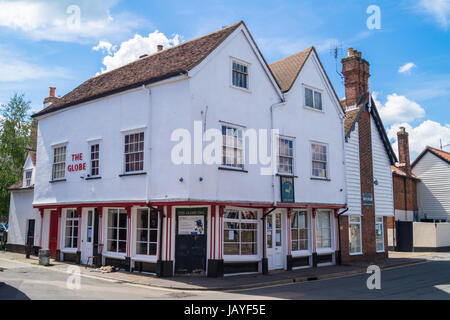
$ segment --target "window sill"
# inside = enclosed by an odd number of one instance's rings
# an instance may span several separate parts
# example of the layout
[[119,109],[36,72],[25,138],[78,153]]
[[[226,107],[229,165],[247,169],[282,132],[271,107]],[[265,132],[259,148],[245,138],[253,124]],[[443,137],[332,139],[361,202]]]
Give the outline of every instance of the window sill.
[[317,248],[316,251],[317,254],[320,255],[324,255],[336,252],[331,248]]
[[88,177],[84,179],[86,180],[95,180],[102,179],[102,177],[100,176],[96,176],[98,177]]
[[103,257],[105,257],[119,259],[125,260],[126,258],[126,253],[121,253],[105,251],[102,254]]
[[358,256],[363,255],[363,252],[358,252],[360,253],[349,253],[350,256]]
[[326,181],[330,182],[332,180],[328,178],[322,178],[312,177],[309,179],[317,181]]
[[218,166],[218,170],[229,171],[233,171],[237,172],[248,173],[248,171],[247,170],[231,167],[221,167],[223,166],[219,167]]
[[65,179],[60,179],[58,180],[50,180],[49,183],[53,183],[64,182],[68,181]]
[[59,250],[63,253],[73,254],[77,253],[77,248],[63,248]]
[[246,255],[248,256],[242,255],[230,255],[228,256],[224,255],[224,262],[237,262],[235,263],[244,262],[254,262],[259,261],[262,259],[258,256],[252,255]]
[[324,114],[325,112],[323,110],[323,106],[321,110],[311,107],[305,105],[304,108],[305,109],[312,111],[313,111]]
[[155,256],[135,255],[130,258],[134,261],[145,262],[157,262],[157,258],[156,254]]
[[251,93],[251,90],[246,88],[238,87],[239,86],[230,85],[230,88],[236,89],[247,93]]
[[292,258],[303,257],[308,257],[312,255],[313,254],[309,251],[304,250],[302,251],[292,251],[291,254]]
[[146,175],[147,175],[147,172],[139,172],[135,173],[128,173],[120,174],[119,177],[135,176]]
[[292,174],[278,173],[277,172],[276,176],[285,177],[289,177],[287,178],[291,177],[294,178],[298,178],[298,176]]

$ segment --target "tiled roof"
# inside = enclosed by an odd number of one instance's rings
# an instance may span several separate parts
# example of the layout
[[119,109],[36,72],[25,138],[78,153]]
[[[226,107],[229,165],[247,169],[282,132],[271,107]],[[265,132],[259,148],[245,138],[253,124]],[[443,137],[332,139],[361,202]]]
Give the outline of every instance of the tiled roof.
[[[369,95],[370,94],[366,93],[359,99],[359,102],[355,109],[350,110],[345,112],[346,116],[345,123],[344,122],[345,132],[345,136],[347,137],[350,133],[352,129],[354,124],[357,120],[362,109],[367,102],[367,99]],[[341,104],[345,111],[346,110],[346,105],[344,100],[341,100]]]
[[312,47],[275,62],[268,64],[277,81],[279,85],[282,92],[286,92],[290,90],[297,77],[304,65],[306,61],[313,49]]
[[425,154],[426,152],[430,152],[450,164],[450,153],[445,151],[428,146],[422,151],[422,152],[414,161],[411,166],[413,167]]
[[234,31],[243,23],[242,21],[210,34],[197,38],[137,60],[121,67],[94,77],[88,80],[46,108],[32,116],[36,117],[108,95],[131,89],[179,75],[184,74],[199,64],[215,49]]
[[31,158],[33,165],[36,166],[36,152],[32,151],[30,151],[29,154]]
[[419,179],[418,177],[411,173],[412,174],[407,174],[406,172],[402,170],[398,167],[394,165],[391,166],[392,172],[394,174],[400,176],[409,177],[413,179]]

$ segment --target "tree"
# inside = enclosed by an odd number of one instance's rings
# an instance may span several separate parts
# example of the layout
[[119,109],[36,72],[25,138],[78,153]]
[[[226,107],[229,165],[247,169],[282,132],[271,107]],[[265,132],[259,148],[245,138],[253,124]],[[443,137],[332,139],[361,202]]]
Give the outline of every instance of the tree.
[[10,195],[7,188],[21,179],[23,166],[26,159],[27,151],[30,147],[32,140],[30,136],[31,124],[30,112],[31,108],[31,102],[25,100],[25,94],[15,94],[10,100],[7,105],[1,105],[0,112],[0,219],[8,216],[9,210],[9,203]]

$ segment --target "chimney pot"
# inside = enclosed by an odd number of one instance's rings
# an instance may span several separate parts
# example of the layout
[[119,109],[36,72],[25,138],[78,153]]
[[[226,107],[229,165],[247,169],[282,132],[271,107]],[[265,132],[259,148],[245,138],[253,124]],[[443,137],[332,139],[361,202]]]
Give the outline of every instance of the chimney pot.
[[158,53],[159,52],[163,50],[164,46],[163,48],[163,45],[158,45],[157,48]]
[[350,47],[349,49],[348,47],[348,57],[350,57],[354,55],[354,49]]
[[345,81],[345,86],[346,106],[351,106],[355,105],[362,95],[369,92],[369,79],[370,75],[369,68],[369,63],[365,60],[361,58],[361,52],[353,48],[348,48],[348,57],[342,59],[342,73],[344,77]]
[[409,151],[409,143],[408,134],[405,129],[405,127],[401,127],[398,129],[400,129],[397,134],[398,147],[399,161],[399,167],[400,167],[408,174],[412,173],[411,172],[410,160]]
[[56,87],[51,86],[50,88],[49,86],[50,91],[49,92],[49,97],[55,97],[55,95]]

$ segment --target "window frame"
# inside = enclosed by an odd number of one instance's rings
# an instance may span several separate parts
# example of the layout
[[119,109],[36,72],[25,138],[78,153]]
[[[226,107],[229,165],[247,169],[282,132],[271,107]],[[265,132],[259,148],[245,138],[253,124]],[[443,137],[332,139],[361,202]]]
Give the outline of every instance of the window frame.
[[[106,209],[106,220],[104,224],[105,226],[105,251],[113,255],[122,256],[126,256],[127,250],[127,244],[129,236],[128,229],[128,215],[127,211],[123,208],[117,208],[111,207]],[[117,227],[110,227],[109,224],[110,220],[110,216],[112,210],[117,210]],[[126,218],[126,227],[120,227],[120,214],[125,214]],[[109,238],[109,229],[117,229],[117,239]],[[111,251],[108,245],[110,240],[117,242],[115,251]],[[126,235],[125,240],[120,240],[120,231],[121,229],[126,231]],[[123,252],[119,251],[119,242],[125,242],[125,251]]]
[[[375,216],[375,236],[376,252],[379,253],[385,252],[385,246],[384,231],[385,233],[384,226],[384,217],[382,216]],[[378,249],[378,244],[377,225],[381,225],[382,234],[381,237],[383,249],[381,250]],[[377,221],[377,219],[379,219],[382,221]]]
[[[362,220],[360,215],[348,215],[349,235],[349,255],[361,255],[363,254],[362,239]],[[359,226],[359,245],[360,251],[356,252],[352,252],[352,247],[351,245],[352,241],[351,237],[352,237],[351,231],[351,227],[352,225],[356,225]],[[351,220],[352,217],[358,217],[360,221],[356,222]]]
[[[234,57],[230,57],[230,87],[237,89],[242,90],[245,92],[250,92],[250,75],[251,63],[242,60]],[[247,68],[247,74],[246,72],[247,78],[247,87],[241,87],[233,84],[233,75],[235,71],[233,67],[234,62],[235,63],[241,65]],[[236,72],[240,72],[238,71],[236,70]]]
[[[64,225],[63,246],[63,250],[70,251],[77,251],[78,249],[78,243],[80,232],[79,228],[81,228],[80,222],[80,218],[81,214],[77,209],[73,208],[67,208],[64,212]],[[67,235],[67,230],[68,226],[72,231],[72,235],[70,236]],[[71,246],[67,246],[67,238],[71,238]],[[69,212],[71,212],[74,216],[76,213],[76,217],[72,216],[73,217],[68,217]],[[73,231],[76,226],[77,230],[76,235]],[[69,227],[68,222],[71,222]]]
[[[51,181],[58,181],[65,180],[66,176],[66,172],[67,154],[67,144],[60,144],[58,145],[54,145],[52,146],[53,152],[52,171],[51,177]],[[55,162],[56,158],[56,151],[57,149],[61,149],[64,148],[64,161],[59,162]],[[55,165],[61,165],[59,164],[63,164],[63,169],[62,171],[64,176],[55,178]],[[58,171],[61,172],[61,171],[62,170]]]
[[[230,208],[224,208],[224,214],[222,224],[222,233],[223,241],[222,243],[223,249],[222,249],[224,260],[233,261],[246,260],[246,261],[259,259],[260,247],[261,235],[260,222],[261,224],[259,210],[252,208]],[[255,241],[253,242],[244,242],[244,244],[254,243],[256,247],[256,253],[250,254],[242,254],[242,239],[241,234],[242,230],[255,230],[256,234]],[[227,237],[225,236],[226,230],[233,230],[236,234],[236,229],[231,229],[226,227],[227,222],[239,224],[238,234],[239,238],[237,242],[231,242],[227,241]],[[239,248],[239,254],[225,254],[225,243],[238,244]],[[256,219],[242,219],[242,213],[246,212],[247,210],[256,214]],[[237,219],[226,218],[226,213],[231,211],[238,212],[240,217]],[[257,227],[253,229],[241,229],[241,223],[249,223],[253,224]]]
[[[133,238],[135,251],[135,255],[144,259],[150,259],[150,260],[158,258],[159,249],[160,225],[160,217],[158,212],[149,208],[140,207],[136,209],[136,213],[134,225],[134,236]],[[144,211],[146,210],[148,214],[148,228],[138,228],[138,223],[139,215],[140,211]],[[138,241],[138,230],[145,230],[148,232],[147,241]],[[150,226],[151,214],[153,210],[156,214],[157,220],[157,224],[156,228],[151,228]],[[148,254],[138,253],[138,243],[147,243],[147,253]],[[156,238],[156,242],[150,240],[150,231],[154,231],[155,229],[157,233]],[[153,242],[156,246],[156,250],[154,255],[148,253],[150,251],[149,247]]]
[[[329,167],[330,159],[329,144],[327,143],[316,141],[310,141],[310,171],[311,179],[320,180],[330,180],[330,171]],[[326,161],[320,160],[314,160],[313,157],[313,145],[317,145],[324,146],[326,149]],[[326,175],[325,177],[315,176],[314,173],[314,167],[313,163],[316,162],[325,163],[326,165],[325,173]]]
[[[304,99],[303,103],[304,107],[310,110],[311,110],[315,111],[324,113],[323,96],[323,92],[325,92],[321,89],[315,88],[307,85],[303,85],[304,90],[303,91]],[[307,89],[312,91],[312,94],[313,106],[309,106],[307,103],[306,98],[306,91]],[[316,108],[316,93],[320,94],[321,100],[321,108]]]
[[[245,170],[245,148],[246,150],[244,132],[245,127],[243,126],[233,124],[224,122],[219,122],[222,135],[221,145],[222,149],[222,159],[220,167],[225,168],[233,169],[243,171]],[[228,129],[235,129],[238,134],[237,139],[239,139],[239,130],[241,133],[241,144],[242,148],[241,149],[235,146],[228,146],[224,145],[224,137],[229,135],[224,135],[223,131],[224,127]],[[223,161],[226,159],[226,152],[225,152],[227,148],[233,148],[236,155],[236,159],[234,159],[237,164],[227,164]],[[241,153],[241,166],[237,163],[239,159],[238,158],[237,154],[240,149]]]
[[[277,166],[277,173],[280,175],[291,176],[295,176],[296,174],[296,167],[295,163],[296,155],[296,141],[295,137],[291,137],[282,135],[278,135],[277,137],[278,141],[277,156],[278,165]],[[281,155],[281,149],[280,151],[281,145],[280,140],[284,140],[292,142],[292,156]],[[281,163],[281,157],[285,158],[289,158],[292,159],[292,172],[289,173],[280,171]]]
[[[312,246],[311,239],[312,234],[311,225],[311,216],[308,210],[292,210],[290,217],[289,229],[290,235],[290,246],[292,255],[295,256],[301,255],[307,253],[308,255],[311,251]],[[306,228],[301,228],[298,224],[297,228],[292,228],[292,223],[295,215],[303,214],[304,212],[306,219]],[[307,249],[303,249],[295,250],[293,248],[293,244],[294,240],[292,236],[292,231],[297,230],[297,239],[298,245],[301,240],[306,240],[307,242]],[[300,230],[307,230],[307,239],[302,239],[300,238]],[[298,249],[301,246],[297,246]]]
[[[95,140],[97,141],[89,141],[88,143],[89,163],[89,175],[88,173],[89,178],[97,178],[101,177],[101,157],[102,145],[100,140]],[[96,159],[92,159],[92,147],[96,145],[98,145],[98,158]],[[93,161],[97,161],[98,165],[97,168],[98,172],[97,176],[92,174],[93,167]]]
[[[123,134],[123,152],[123,175],[131,175],[135,174],[144,173],[146,168],[145,162],[146,156],[145,150],[146,148],[146,130],[138,129],[140,130],[135,130],[122,132]],[[137,135],[141,135],[139,134],[143,134],[143,148],[141,151],[135,152],[128,152],[128,153],[125,151],[127,143],[126,142],[127,136]],[[126,170],[127,162],[126,162],[127,155],[141,153],[142,151],[142,170],[138,170],[128,171]],[[134,164],[138,163],[140,163],[135,161]],[[132,162],[128,162],[130,165],[131,163]],[[140,143],[141,141],[137,142]],[[131,145],[130,143],[127,144]]]
[[[27,188],[31,187],[32,183],[33,171],[33,169],[26,169],[28,170],[24,170],[24,187]],[[27,174],[30,173],[30,177],[28,179]]]
[[[315,223],[315,227],[314,225],[315,231],[315,239],[314,239],[316,246],[316,250],[318,253],[323,252],[330,252],[334,250],[334,225],[332,215],[332,211],[328,210],[317,210],[316,212]],[[318,221],[318,217],[320,213],[327,213],[329,217],[330,224],[328,229],[331,231],[329,231],[330,241],[330,246],[328,247],[320,247],[317,240],[318,236],[318,224],[317,226]],[[323,236],[321,231],[321,244],[323,241]],[[323,229],[325,228],[321,228],[319,229]]]

